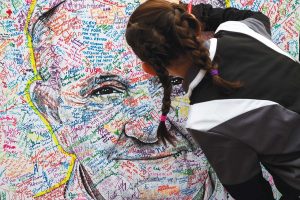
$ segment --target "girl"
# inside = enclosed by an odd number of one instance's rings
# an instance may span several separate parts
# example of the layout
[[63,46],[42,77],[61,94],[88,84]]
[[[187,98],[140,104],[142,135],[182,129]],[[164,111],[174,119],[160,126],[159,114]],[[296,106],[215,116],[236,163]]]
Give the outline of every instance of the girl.
[[[200,145],[224,186],[234,198],[244,200],[264,200],[273,199],[271,188],[268,182],[263,178],[260,163],[264,165],[272,175],[276,186],[282,194],[282,199],[300,199],[300,64],[272,43],[270,39],[270,23],[268,18],[261,13],[231,8],[223,9],[213,8],[209,5],[201,4],[193,7],[193,16],[187,12],[185,6],[168,2],[163,0],[148,0],[137,8],[130,17],[127,27],[126,34],[127,41],[137,56],[144,62],[143,67],[146,71],[158,76],[164,88],[164,94],[161,121],[158,131],[159,136],[173,142],[174,138],[168,132],[165,126],[166,117],[170,107],[170,97],[171,87],[169,75],[182,77],[184,81],[183,85],[190,99],[191,108],[186,126],[194,138]],[[214,37],[208,41],[201,40],[201,31],[215,31]]]

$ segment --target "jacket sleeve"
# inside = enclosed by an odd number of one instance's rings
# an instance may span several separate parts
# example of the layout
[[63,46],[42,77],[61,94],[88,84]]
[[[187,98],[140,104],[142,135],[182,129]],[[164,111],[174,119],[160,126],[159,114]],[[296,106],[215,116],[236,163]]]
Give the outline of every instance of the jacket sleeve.
[[[241,10],[234,8],[213,8],[210,4],[206,4],[200,3],[202,4],[194,5],[192,8],[192,14],[200,21],[204,24],[204,31],[215,31],[220,24],[227,21],[240,21],[249,18],[254,18],[258,20],[264,24],[265,28],[269,34],[271,34],[270,27],[270,21],[268,17],[262,13],[249,10]],[[188,5],[184,4],[182,4],[186,6]]]
[[257,153],[250,147],[246,144],[235,139],[218,133],[210,132],[204,132],[192,129],[187,129],[197,143],[199,144],[205,155],[208,161],[216,173],[223,185],[233,185],[247,181],[252,177],[260,173],[261,169],[259,162]]

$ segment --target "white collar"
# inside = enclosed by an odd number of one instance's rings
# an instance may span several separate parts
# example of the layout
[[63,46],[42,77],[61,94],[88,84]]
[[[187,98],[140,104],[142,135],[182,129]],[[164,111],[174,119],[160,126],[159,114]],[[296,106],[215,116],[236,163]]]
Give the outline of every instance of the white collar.
[[[189,99],[191,95],[193,90],[202,80],[206,73],[206,70],[202,69],[199,72],[190,84],[189,83],[188,92],[187,91],[186,95]],[[217,44],[217,40],[216,38],[212,38],[209,40],[210,44],[209,49],[210,59],[213,60],[216,52]]]

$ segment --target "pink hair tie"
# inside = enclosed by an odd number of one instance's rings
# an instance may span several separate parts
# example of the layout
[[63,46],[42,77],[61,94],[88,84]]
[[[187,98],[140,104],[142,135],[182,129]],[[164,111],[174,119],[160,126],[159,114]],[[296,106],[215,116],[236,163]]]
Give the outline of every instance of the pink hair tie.
[[165,115],[161,115],[160,117],[160,121],[163,122],[165,122],[167,118],[167,116]]
[[192,14],[192,1],[190,1],[190,3],[188,5],[187,9],[189,14]]
[[218,69],[212,69],[210,72],[210,73],[212,76],[219,75],[219,73]]

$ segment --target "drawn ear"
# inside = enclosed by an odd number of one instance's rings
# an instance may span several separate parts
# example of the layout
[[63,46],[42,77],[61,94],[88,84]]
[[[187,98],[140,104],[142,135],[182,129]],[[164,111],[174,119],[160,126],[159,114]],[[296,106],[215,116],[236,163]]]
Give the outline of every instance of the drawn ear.
[[143,62],[142,65],[143,70],[147,73],[155,76],[157,75],[155,70],[154,69],[150,64]]
[[59,93],[58,90],[53,87],[54,86],[46,82],[41,81],[37,81],[31,85],[30,91],[31,93],[31,98],[33,102],[42,115],[51,123],[57,123],[61,124],[61,122],[60,118],[58,114],[59,97]]

